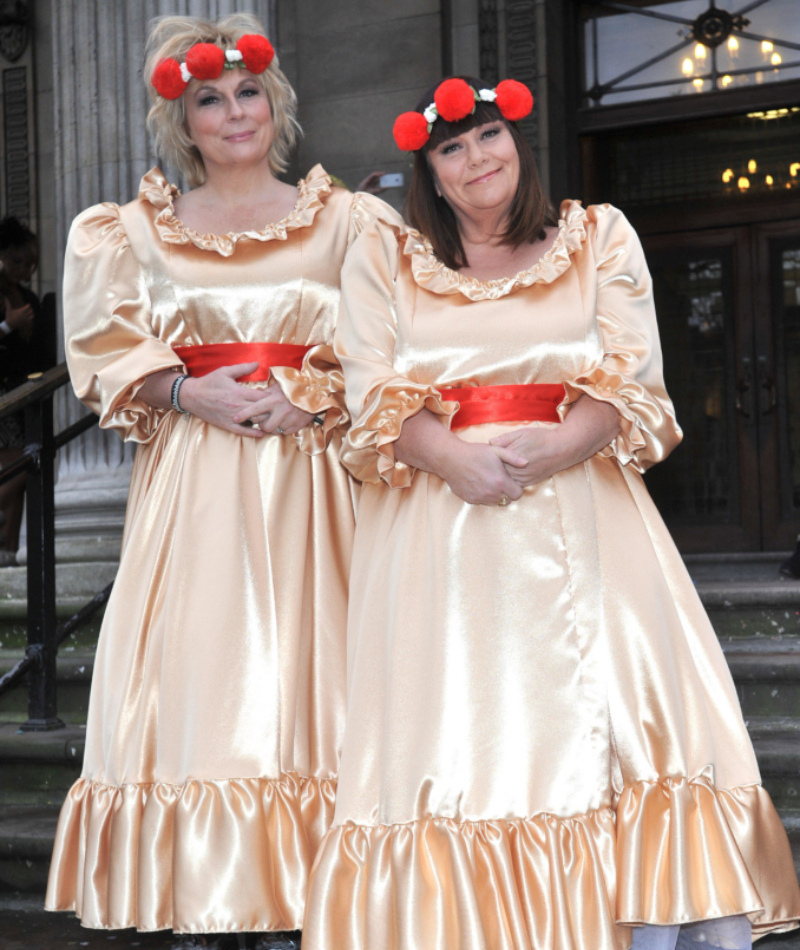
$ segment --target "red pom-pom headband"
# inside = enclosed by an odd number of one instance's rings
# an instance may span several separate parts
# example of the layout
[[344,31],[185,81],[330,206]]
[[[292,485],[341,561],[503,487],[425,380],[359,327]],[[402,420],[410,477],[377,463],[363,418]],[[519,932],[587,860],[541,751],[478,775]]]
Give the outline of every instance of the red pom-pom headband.
[[415,151],[423,147],[429,140],[433,124],[439,116],[448,122],[458,122],[474,112],[477,101],[494,102],[504,118],[510,121],[517,121],[529,115],[533,107],[533,96],[525,85],[517,81],[509,79],[500,82],[495,89],[483,89],[476,91],[464,79],[452,78],[442,82],[435,91],[434,100],[422,113],[414,111],[401,114],[394,123],[393,134],[399,148],[406,151]]
[[274,58],[274,48],[267,38],[258,34],[250,34],[240,37],[234,50],[224,50],[212,43],[197,43],[187,51],[184,64],[171,57],[158,62],[150,80],[157,93],[164,98],[172,100],[179,98],[186,89],[191,78],[203,80],[217,79],[225,68],[243,67],[257,75],[266,70]]

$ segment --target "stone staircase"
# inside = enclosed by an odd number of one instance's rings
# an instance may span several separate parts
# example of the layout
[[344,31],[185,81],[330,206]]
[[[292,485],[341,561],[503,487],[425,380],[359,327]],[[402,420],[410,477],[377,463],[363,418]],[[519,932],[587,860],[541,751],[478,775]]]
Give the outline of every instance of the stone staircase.
[[[58,662],[58,711],[67,728],[45,733],[21,733],[18,726],[27,719],[27,691],[23,685],[0,699],[0,893],[18,890],[43,894],[59,809],[68,790],[79,774],[83,757],[86,718],[96,643],[102,616],[100,612],[89,625],[76,633],[61,647]],[[0,677],[24,655],[26,640],[26,572],[24,568],[5,568],[0,571]],[[66,620],[115,577],[116,565],[101,562],[57,565],[58,621]]]
[[[686,561],[730,665],[761,768],[763,781],[778,809],[792,843],[796,864],[800,870],[800,583],[779,578],[777,567],[786,555],[688,555]],[[86,712],[99,619],[64,645],[59,658],[59,711],[68,728],[50,733],[19,733],[18,725],[26,718],[24,689],[0,701],[0,889],[43,892],[59,806],[79,772],[83,754]],[[0,676],[22,655],[25,641],[24,596],[0,597]],[[102,571],[88,570],[85,579],[93,585],[73,603],[62,597],[62,613],[68,615],[108,581]],[[791,950],[800,950],[800,937],[789,935],[766,938]],[[3,593],[12,590],[11,583],[19,583],[6,569],[0,576]]]

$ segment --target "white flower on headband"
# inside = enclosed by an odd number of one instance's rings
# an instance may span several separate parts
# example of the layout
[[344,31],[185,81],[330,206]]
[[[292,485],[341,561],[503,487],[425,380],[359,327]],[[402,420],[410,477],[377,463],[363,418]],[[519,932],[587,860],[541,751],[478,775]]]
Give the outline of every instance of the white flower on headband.
[[229,49],[225,51],[226,61],[232,63],[238,62],[243,60],[243,56],[242,52],[236,49]]
[[489,102],[493,102],[497,99],[497,94],[495,90],[491,89],[483,89],[478,92],[478,98],[482,101]]
[[424,110],[423,115],[427,123],[430,124],[434,123],[438,117],[438,112],[435,103],[432,103]]
[[185,62],[180,64],[180,68],[181,76],[184,82],[187,83],[191,80],[192,76]]

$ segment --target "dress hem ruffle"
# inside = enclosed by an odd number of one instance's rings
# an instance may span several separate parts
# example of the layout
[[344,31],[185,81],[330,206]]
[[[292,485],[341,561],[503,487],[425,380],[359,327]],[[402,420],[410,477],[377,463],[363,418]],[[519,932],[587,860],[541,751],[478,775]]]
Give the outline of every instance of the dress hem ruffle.
[[334,815],[336,780],[304,777],[289,772],[278,779],[242,778],[223,780],[191,780],[182,785],[162,783],[112,786],[82,778],[73,785],[61,810],[45,904],[46,911],[74,911],[85,927],[96,929],[134,928],[143,932],[171,929],[177,933],[261,932],[299,929],[302,924],[308,876],[317,848]]
[[453,819],[429,818],[402,825],[338,825],[330,831],[313,871],[304,936],[307,950],[333,950],[347,945],[354,950],[413,950],[425,944],[425,934],[436,934],[435,950],[462,950],[466,947],[569,948],[576,950],[619,950],[630,945],[630,927],[640,924],[668,925],[742,914],[750,916],[754,937],[795,928],[800,914],[800,895],[786,835],[767,792],[758,784],[717,791],[705,776],[638,783],[623,790],[616,805],[566,819],[543,813],[532,818],[460,822]]

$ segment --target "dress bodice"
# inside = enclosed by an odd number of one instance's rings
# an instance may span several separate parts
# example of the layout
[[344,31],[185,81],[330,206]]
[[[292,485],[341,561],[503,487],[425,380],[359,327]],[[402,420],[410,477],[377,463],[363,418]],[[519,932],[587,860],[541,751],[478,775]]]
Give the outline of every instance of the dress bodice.
[[[173,348],[198,344],[268,342],[330,348],[339,305],[341,265],[352,233],[349,191],[331,186],[330,178],[319,165],[299,185],[296,205],[287,217],[258,231],[203,236],[185,226],[175,215],[174,200],[178,192],[156,168],[143,177],[137,199],[123,206],[110,203],[98,204],[79,215],[72,227],[67,247],[64,293],[67,357],[76,394],[101,416],[101,426],[117,429],[126,439],[148,442],[165,411],[155,410],[135,398],[145,375],[182,366]],[[283,382],[325,388],[310,370]],[[322,404],[317,400],[312,411],[322,411]],[[321,354],[311,352],[309,362]]]

